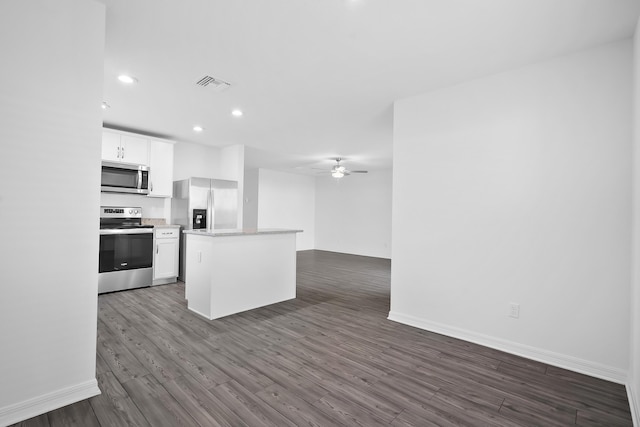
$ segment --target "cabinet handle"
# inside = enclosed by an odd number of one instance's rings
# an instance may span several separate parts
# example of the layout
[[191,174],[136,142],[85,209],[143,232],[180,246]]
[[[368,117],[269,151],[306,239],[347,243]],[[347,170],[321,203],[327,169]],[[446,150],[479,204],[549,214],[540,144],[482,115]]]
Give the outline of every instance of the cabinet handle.
[[150,191],[153,192],[153,184],[154,183],[150,182]]
[[157,243],[156,248],[156,254],[160,253],[159,252],[159,246]]
[[122,157],[120,158],[124,159],[125,155],[125,147],[121,147],[122,155]]
[[121,149],[119,146],[117,149],[118,150],[117,154],[117,158],[119,159],[121,155],[120,153]]

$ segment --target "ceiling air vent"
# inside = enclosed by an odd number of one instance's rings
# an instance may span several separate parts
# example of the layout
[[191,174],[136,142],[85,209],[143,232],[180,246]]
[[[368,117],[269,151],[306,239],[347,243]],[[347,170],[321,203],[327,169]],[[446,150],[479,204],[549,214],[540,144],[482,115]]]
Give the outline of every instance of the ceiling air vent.
[[232,85],[225,81],[209,76],[204,76],[196,82],[197,86],[213,88],[216,91],[221,91],[226,89]]

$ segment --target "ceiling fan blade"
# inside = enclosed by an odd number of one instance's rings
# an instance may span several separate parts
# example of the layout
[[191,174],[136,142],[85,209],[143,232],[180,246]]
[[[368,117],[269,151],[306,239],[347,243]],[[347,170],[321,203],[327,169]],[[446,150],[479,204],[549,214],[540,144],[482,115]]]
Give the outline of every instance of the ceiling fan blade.
[[352,171],[348,171],[351,173],[368,173],[368,171],[364,170],[356,170]]

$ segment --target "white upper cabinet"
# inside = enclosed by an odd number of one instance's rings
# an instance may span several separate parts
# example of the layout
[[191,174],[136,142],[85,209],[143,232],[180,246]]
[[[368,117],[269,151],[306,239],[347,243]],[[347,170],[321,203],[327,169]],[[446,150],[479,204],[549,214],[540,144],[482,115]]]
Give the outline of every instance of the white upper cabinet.
[[173,143],[156,140],[149,140],[149,165],[150,169],[149,176],[149,184],[150,190],[148,195],[152,197],[172,197],[173,183],[173,152],[174,150]]
[[106,131],[103,131],[102,136],[102,160],[115,161],[121,161],[120,158],[121,147],[120,146],[120,134],[115,133]]
[[172,197],[173,189],[173,168],[174,142],[115,130],[103,129],[102,140],[102,160],[149,166],[149,197]]
[[121,137],[121,155],[122,153],[121,161],[128,163],[148,165],[148,139],[146,138],[122,134]]
[[149,156],[148,139],[142,136],[137,136],[104,130],[102,140],[102,159],[110,161],[147,165]]

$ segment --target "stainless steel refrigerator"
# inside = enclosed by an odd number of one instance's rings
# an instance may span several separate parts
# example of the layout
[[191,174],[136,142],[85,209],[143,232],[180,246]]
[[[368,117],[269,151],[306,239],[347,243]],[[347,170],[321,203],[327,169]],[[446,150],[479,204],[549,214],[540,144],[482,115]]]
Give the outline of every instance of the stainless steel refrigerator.
[[[172,204],[172,222],[184,229],[233,229],[238,228],[238,183],[234,181],[192,177],[184,180],[174,181]],[[180,249],[179,278],[184,281],[185,273],[185,241],[182,231],[180,237]]]

